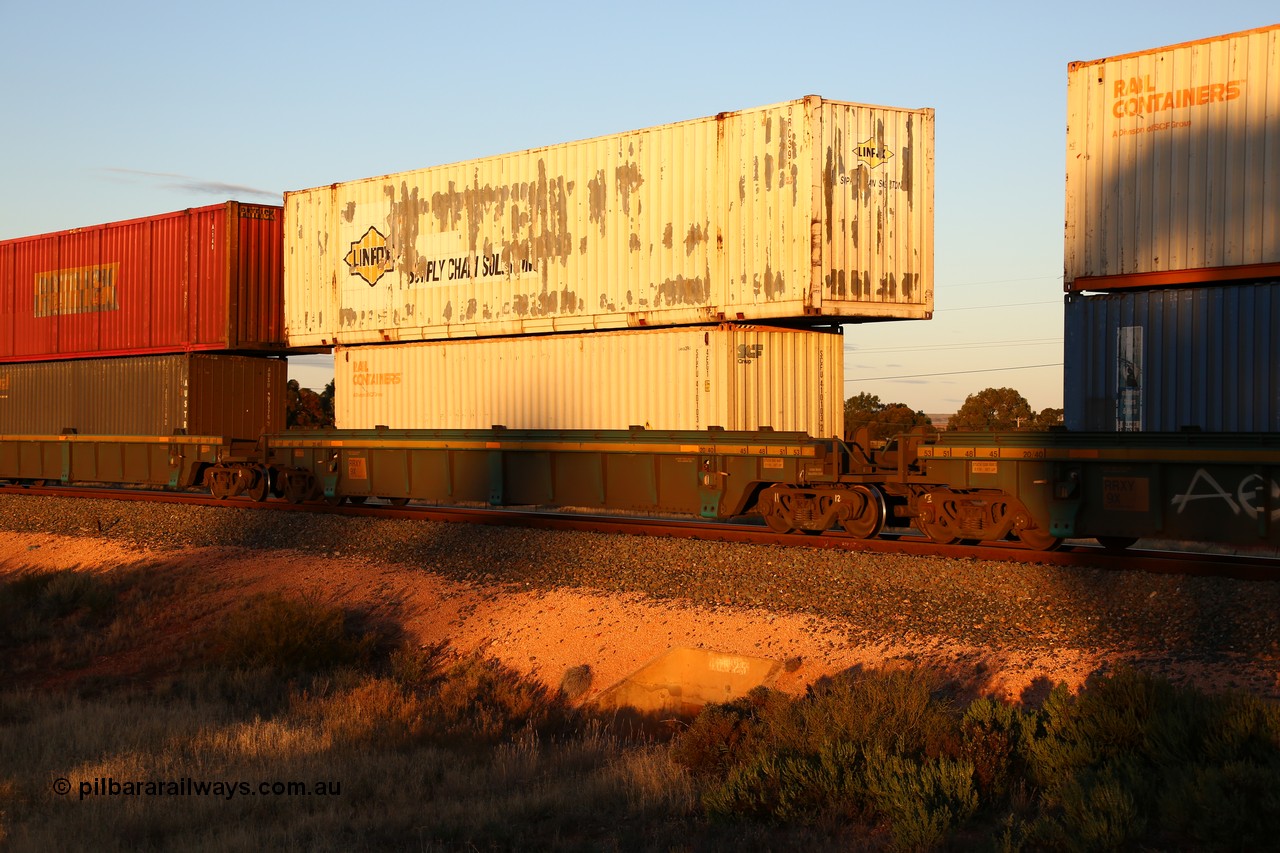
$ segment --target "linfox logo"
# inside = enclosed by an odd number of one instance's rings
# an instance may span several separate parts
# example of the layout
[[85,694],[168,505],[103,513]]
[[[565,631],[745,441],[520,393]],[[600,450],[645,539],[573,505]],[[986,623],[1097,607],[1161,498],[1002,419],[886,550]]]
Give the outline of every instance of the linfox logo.
[[860,162],[866,162],[870,168],[876,168],[882,165],[895,155],[886,146],[874,144],[874,136],[855,146],[854,152]]
[[394,269],[394,263],[387,245],[386,237],[375,228],[371,226],[359,240],[351,243],[351,248],[345,258],[353,276],[359,276],[372,288],[384,274]]

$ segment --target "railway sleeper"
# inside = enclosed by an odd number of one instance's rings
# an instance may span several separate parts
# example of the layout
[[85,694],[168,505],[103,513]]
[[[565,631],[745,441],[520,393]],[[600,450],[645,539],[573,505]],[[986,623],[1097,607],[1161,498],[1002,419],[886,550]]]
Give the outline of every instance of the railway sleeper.
[[886,513],[884,496],[876,486],[858,484],[815,487],[803,487],[776,485],[765,488],[758,497],[757,509],[771,529],[779,533],[789,533],[798,530],[808,533],[820,533],[838,526],[860,538],[873,538],[883,530]]

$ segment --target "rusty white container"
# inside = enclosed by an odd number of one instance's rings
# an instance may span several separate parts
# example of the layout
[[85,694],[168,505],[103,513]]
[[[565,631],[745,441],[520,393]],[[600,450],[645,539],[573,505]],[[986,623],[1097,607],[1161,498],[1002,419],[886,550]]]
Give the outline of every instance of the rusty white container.
[[1280,274],[1280,118],[1280,25],[1068,66],[1065,280],[1067,290],[1102,290],[1262,278]]
[[315,346],[795,318],[824,323],[846,319],[930,318],[933,308],[933,112],[835,102],[812,96],[800,100],[555,146],[285,194],[286,331],[291,346]]
[[517,337],[457,341],[339,347],[335,349],[335,415],[338,428],[486,429],[498,424],[514,429],[626,429],[635,425],[664,430],[701,430],[715,425],[731,430],[773,429],[802,431],[823,438],[843,431],[843,335],[835,333],[738,326],[722,326]]

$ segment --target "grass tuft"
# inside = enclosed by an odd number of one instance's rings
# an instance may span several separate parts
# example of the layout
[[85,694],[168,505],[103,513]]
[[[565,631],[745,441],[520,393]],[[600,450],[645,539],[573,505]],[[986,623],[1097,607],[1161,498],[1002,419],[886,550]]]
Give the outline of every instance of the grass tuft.
[[560,686],[560,694],[569,701],[575,701],[587,693],[591,686],[593,679],[593,674],[589,665],[583,664],[568,669],[562,678]]
[[264,595],[253,598],[205,637],[207,663],[228,670],[269,670],[283,676],[316,674],[343,667],[368,666],[373,663],[382,644],[378,635],[360,631],[353,616],[340,609],[309,598],[294,599],[276,595]]
[[55,572],[26,572],[0,585],[0,647],[16,645],[50,637],[59,632],[79,632],[100,627],[110,621],[115,611],[117,592],[115,585],[100,575],[68,569]]

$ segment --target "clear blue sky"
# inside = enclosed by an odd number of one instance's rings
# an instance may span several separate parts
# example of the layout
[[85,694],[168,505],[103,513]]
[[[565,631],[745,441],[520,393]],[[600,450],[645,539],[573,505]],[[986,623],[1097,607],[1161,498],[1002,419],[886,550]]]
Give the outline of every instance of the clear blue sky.
[[[1061,300],[1066,64],[1277,23],[1280,8],[1271,2],[904,3],[796,2],[495,3],[281,2],[1,2],[5,34],[0,75],[7,82],[0,159],[0,239],[135,217],[227,200],[278,201],[282,192],[639,128],[816,94],[838,100],[936,109],[936,308],[934,321],[846,327],[846,396],[864,391],[929,412],[954,412],[967,395],[990,386],[1014,386],[1037,408],[1061,405]],[[325,370],[298,366],[303,385],[323,385]]]

